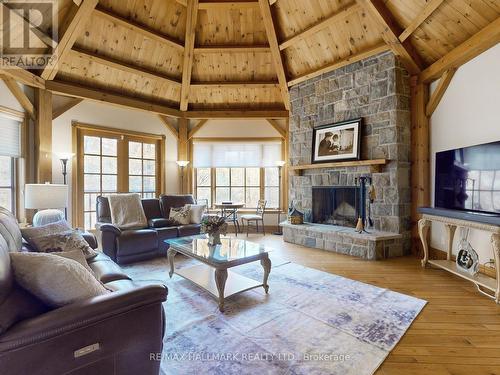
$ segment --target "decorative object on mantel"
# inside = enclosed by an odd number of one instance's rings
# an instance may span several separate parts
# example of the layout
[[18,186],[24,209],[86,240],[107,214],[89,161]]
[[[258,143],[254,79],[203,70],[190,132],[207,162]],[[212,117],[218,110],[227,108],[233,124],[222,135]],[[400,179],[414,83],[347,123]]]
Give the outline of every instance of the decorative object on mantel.
[[208,234],[209,241],[207,242],[211,245],[217,245],[221,244],[220,234],[226,234],[228,225],[223,217],[213,215],[215,216],[205,216],[201,223],[201,232]]
[[303,224],[304,218],[304,214],[300,211],[295,208],[295,206],[292,206],[289,210],[288,217],[288,221],[290,224],[299,225]]
[[[418,211],[423,214],[418,223],[418,229],[424,252],[424,257],[421,261],[422,267],[425,267],[429,264],[445,270],[455,275],[470,281],[475,284],[479,292],[492,299],[498,304],[500,303],[500,226],[495,224],[480,222],[485,219],[480,215],[476,215],[478,220],[468,220],[456,218],[461,213],[454,210],[449,210],[429,208],[419,208]],[[470,228],[491,232],[491,242],[495,265],[496,274],[496,278],[491,277],[480,273],[472,274],[462,271],[458,266],[456,262],[452,260],[452,251],[454,235],[457,227]],[[439,222],[444,224],[447,234],[447,260],[437,260],[429,259],[429,245],[427,240],[431,222]]]
[[361,126],[362,118],[355,119],[313,128],[312,163],[321,163],[339,160],[360,160],[360,154]]
[[477,253],[472,247],[468,239],[470,228],[461,228],[462,238],[459,244],[458,248],[458,252],[456,260],[457,268],[470,274],[473,275],[477,274],[479,270],[479,258]]

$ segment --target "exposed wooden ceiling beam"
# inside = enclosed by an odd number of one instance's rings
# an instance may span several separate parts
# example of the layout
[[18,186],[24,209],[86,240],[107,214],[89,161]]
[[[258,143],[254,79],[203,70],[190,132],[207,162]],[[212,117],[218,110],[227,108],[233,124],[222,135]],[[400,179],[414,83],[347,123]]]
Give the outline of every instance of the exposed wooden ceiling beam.
[[266,119],[269,124],[280,134],[282,138],[286,139],[287,135],[287,134],[286,130],[282,127],[273,119]]
[[278,110],[212,110],[206,111],[202,110],[198,111],[189,111],[184,113],[184,117],[191,119],[229,119],[227,118],[236,119],[258,118],[267,119],[283,119],[289,117],[289,111],[285,110],[281,110],[277,109]]
[[418,15],[404,30],[399,37],[399,41],[403,42],[434,12],[445,0],[429,0],[426,4],[423,9]]
[[276,3],[278,1],[276,0],[269,0],[270,5],[272,5]]
[[[237,1],[199,1],[199,9],[242,9],[249,8],[258,7],[258,2],[254,0],[241,0]],[[176,2],[182,5],[187,7],[188,3],[188,0],[176,0]]]
[[205,125],[208,120],[209,119],[202,119],[189,131],[188,136],[188,140],[194,137],[195,134]]
[[278,82],[251,82],[247,81],[239,82],[232,82],[220,81],[218,82],[214,81],[210,82],[191,82],[191,86],[195,87],[216,88],[274,88],[279,87]]
[[83,99],[81,98],[72,98],[69,100],[64,104],[56,108],[53,108],[52,113],[52,120],[54,120],[63,114],[83,101]]
[[229,46],[231,45],[224,46],[219,46],[215,45],[213,46],[198,46],[194,48],[194,53],[253,53],[266,52],[270,52],[269,46],[256,46],[248,45],[250,46],[242,45]]
[[35,118],[35,109],[33,104],[21,88],[13,78],[6,76],[1,76],[2,79],[9,90],[23,108],[32,118]]
[[195,33],[198,11],[198,0],[187,0],[187,13],[185,37],[185,43],[183,63],[181,92],[180,105],[180,110],[185,112],[188,108],[189,92],[194,56]]
[[284,106],[288,111],[290,108],[290,98],[288,90],[285,68],[280,51],[275,28],[270,5],[268,0],[259,0],[260,7],[269,44],[280,87],[281,94],[283,99]]
[[426,106],[426,116],[430,118],[439,104],[454,75],[456,71],[456,68],[452,68],[446,71],[445,71],[438,84],[435,90],[432,94]]
[[58,67],[64,60],[66,55],[68,54],[76,40],[81,34],[85,25],[98,2],[98,0],[84,0],[77,9],[73,17],[67,26],[61,38],[59,43],[55,49],[53,55],[56,59],[54,64],[48,65],[42,72],[41,77],[46,80],[53,80],[58,71]]
[[173,117],[182,117],[182,113],[177,109],[158,104],[154,104],[141,99],[132,98],[124,95],[108,92],[98,89],[89,88],[71,83],[59,81],[46,81],[46,89],[51,91],[54,93],[67,96],[75,97],[108,103],[120,106],[132,108]]
[[279,46],[280,50],[283,50],[291,46],[301,40],[305,39],[337,22],[341,21],[350,15],[360,10],[361,6],[358,4],[351,4],[351,5],[333,14],[329,17],[316,23],[295,35],[289,38],[282,42]]
[[420,75],[419,80],[422,82],[429,82],[438,79],[446,70],[459,67],[500,42],[500,18],[497,19],[445,55],[423,71]]
[[361,4],[362,4],[379,26],[383,38],[393,51],[395,55],[399,56],[406,69],[412,74],[416,74],[420,73],[424,65],[422,60],[409,40],[402,42],[398,38],[402,31],[401,27],[397,23],[395,19],[386,6],[383,0],[356,0]]
[[4,75],[8,76],[21,83],[31,87],[45,88],[45,80],[39,77],[24,69],[20,68],[16,66],[9,65],[7,61],[0,61],[0,73]]
[[181,42],[174,39],[155,30],[120,16],[114,13],[99,6],[95,9],[94,14],[107,19],[112,22],[118,24],[142,35],[148,38],[168,45],[178,50],[183,51],[184,50],[184,46]]
[[179,133],[178,131],[171,121],[170,118],[160,115],[158,115],[159,118],[166,127],[176,139],[179,139]]
[[71,52],[74,56],[104,65],[113,68],[121,70],[129,73],[136,74],[145,78],[156,80],[160,80],[166,83],[174,85],[177,87],[181,86],[180,82],[156,72],[151,71],[142,67],[136,66],[132,64],[107,57],[98,55],[98,54],[80,49],[74,48]]
[[391,48],[384,43],[383,43],[343,58],[335,61],[320,68],[303,74],[299,76],[295,77],[288,82],[288,86],[292,86],[312,78],[331,71],[338,69],[342,67],[369,57],[389,50]]

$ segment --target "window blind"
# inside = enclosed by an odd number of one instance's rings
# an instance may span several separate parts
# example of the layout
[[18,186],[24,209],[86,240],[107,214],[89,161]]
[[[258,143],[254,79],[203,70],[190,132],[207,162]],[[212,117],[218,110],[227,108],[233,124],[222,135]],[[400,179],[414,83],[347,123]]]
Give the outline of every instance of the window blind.
[[228,142],[201,142],[193,144],[193,166],[196,168],[221,167],[273,167],[277,165],[276,162],[282,159],[280,142],[262,142],[258,143]]
[[0,141],[0,156],[21,157],[21,123],[17,120],[4,116],[0,116],[0,130],[1,134]]

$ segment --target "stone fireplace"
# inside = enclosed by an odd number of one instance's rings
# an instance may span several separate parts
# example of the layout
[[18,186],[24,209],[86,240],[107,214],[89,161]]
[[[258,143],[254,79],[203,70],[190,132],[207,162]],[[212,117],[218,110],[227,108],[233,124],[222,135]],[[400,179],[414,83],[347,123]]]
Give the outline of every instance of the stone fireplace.
[[[290,176],[289,201],[305,214],[306,226],[300,227],[284,225],[285,241],[342,253],[347,253],[373,259],[381,257],[402,255],[410,251],[410,129],[410,94],[409,75],[391,52],[385,52],[316,77],[292,87],[291,92],[290,151],[290,165],[306,165],[311,163],[312,134],[313,127],[363,117],[361,132],[361,160],[387,159],[387,164],[375,171],[368,166],[346,166],[331,168],[305,169],[302,174]],[[371,207],[371,216],[374,225],[369,231],[370,235],[356,235],[345,237],[346,233],[354,232],[350,220],[336,226],[313,223],[324,221],[337,222],[336,216],[352,215],[352,208],[345,201],[343,207],[344,213],[333,213],[333,217],[325,218],[326,214],[314,206],[314,199],[320,190],[355,186],[355,179],[362,176],[372,177],[376,198]]]
[[312,186],[312,217],[311,222],[321,224],[337,225],[351,227],[355,227],[359,213],[358,209],[359,201],[359,187],[355,186]]

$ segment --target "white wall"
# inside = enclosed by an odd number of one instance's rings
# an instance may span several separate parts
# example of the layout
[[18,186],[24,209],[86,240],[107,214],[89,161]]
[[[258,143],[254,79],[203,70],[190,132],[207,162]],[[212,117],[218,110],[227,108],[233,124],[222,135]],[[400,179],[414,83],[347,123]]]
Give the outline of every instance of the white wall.
[[[54,154],[53,161],[53,183],[62,183],[61,165],[56,156],[58,152],[72,152],[72,122],[76,121],[89,124],[121,129],[162,135],[166,135],[166,153],[164,159],[166,171],[166,189],[165,193],[177,193],[179,185],[178,174],[178,168],[175,162],[177,159],[177,141],[158,118],[156,115],[141,111],[119,107],[107,104],[89,101],[85,100],[56,119],[53,123],[52,145]],[[71,166],[68,162],[68,182],[71,186]],[[58,105],[63,99],[58,98],[54,100],[54,105]],[[69,206],[68,214],[70,217],[71,209]]]
[[[441,151],[500,140],[500,43],[485,52],[458,69],[451,82],[439,105],[431,118],[431,185],[432,203],[434,203],[434,173],[435,153]],[[471,244],[478,252],[482,263],[492,258],[492,254],[488,234],[481,231],[471,231],[470,238]],[[444,228],[437,224],[433,224],[431,239],[431,246],[435,248],[445,250],[446,244]],[[456,252],[457,244],[457,232],[455,241],[454,252]],[[433,83],[431,90],[435,89],[437,83]]]

